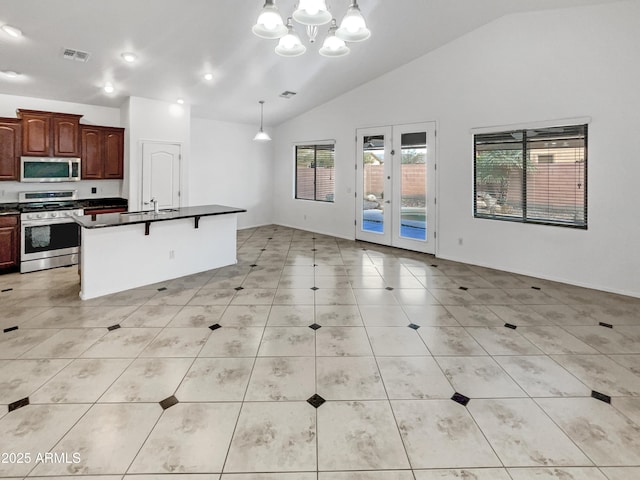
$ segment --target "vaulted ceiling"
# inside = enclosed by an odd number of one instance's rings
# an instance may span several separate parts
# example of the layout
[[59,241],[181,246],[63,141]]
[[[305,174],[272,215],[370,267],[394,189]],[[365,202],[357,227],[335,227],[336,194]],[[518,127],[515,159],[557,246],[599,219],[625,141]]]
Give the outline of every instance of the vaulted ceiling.
[[[302,27],[297,28],[308,49],[304,56],[284,59],[273,52],[276,40],[263,40],[253,35],[251,29],[262,7],[263,0],[0,0],[0,25],[9,24],[22,30],[24,36],[16,39],[0,32],[0,71],[15,71],[22,74],[14,79],[0,74],[0,93],[117,107],[130,95],[169,101],[182,98],[191,106],[193,116],[254,124],[259,114],[258,100],[265,100],[265,125],[275,125],[304,112],[506,14],[519,12],[612,2],[617,0],[359,0],[360,8],[372,33],[371,38],[363,43],[351,44],[351,55],[339,58],[324,58],[317,53],[327,28],[322,26],[317,44],[309,45]],[[62,53],[66,47],[91,53],[87,63],[64,59]],[[338,23],[347,9],[349,0],[326,0]],[[296,0],[283,0],[275,2],[285,18],[294,10]],[[140,59],[134,64],[127,64],[120,56],[125,51],[135,52]],[[298,93],[291,99],[282,99],[278,95],[287,89]],[[117,91],[107,95],[101,88],[110,81]],[[206,72],[214,74],[211,82],[202,79]]]

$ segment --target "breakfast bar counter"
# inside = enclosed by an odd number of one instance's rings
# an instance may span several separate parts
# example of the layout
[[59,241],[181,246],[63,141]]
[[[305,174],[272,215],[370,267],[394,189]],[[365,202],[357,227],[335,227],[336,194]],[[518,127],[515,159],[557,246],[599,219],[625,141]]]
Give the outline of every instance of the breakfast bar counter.
[[219,205],[205,205],[165,210],[101,214],[76,217],[75,221],[81,226],[80,265],[81,285],[80,298],[89,299],[209,270],[236,263],[236,247],[237,213],[245,213],[244,209]]

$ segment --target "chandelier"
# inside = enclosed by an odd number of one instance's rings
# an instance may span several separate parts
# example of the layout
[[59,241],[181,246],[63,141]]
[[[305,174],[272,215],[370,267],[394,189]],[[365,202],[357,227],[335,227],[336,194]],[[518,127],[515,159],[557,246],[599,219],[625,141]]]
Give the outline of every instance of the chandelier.
[[370,34],[356,0],[352,0],[346,13],[339,26],[327,8],[325,0],[299,0],[296,8],[285,24],[275,4],[275,0],[266,0],[256,23],[252,29],[253,33],[259,37],[267,39],[280,39],[274,51],[279,55],[287,57],[294,57],[306,53],[306,48],[295,30],[293,20],[305,26],[308,38],[310,43],[315,43],[319,30],[319,26],[329,24],[328,32],[322,46],[319,50],[320,55],[327,57],[340,57],[348,54],[350,50],[345,42],[359,42],[368,39]]

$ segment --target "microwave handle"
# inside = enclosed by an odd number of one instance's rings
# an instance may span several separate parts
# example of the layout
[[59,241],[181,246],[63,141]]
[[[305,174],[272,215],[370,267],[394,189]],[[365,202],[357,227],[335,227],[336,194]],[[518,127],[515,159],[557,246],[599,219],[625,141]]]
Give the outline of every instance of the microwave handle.
[[71,179],[73,174],[72,165],[72,160],[68,160],[68,174],[70,181]]

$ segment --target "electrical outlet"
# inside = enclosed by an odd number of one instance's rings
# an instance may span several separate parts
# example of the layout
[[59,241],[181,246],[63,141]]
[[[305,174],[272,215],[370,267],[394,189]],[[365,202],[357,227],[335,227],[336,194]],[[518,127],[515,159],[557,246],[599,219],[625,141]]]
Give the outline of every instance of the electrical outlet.
[[463,245],[463,238],[461,237],[459,238],[458,239],[458,245],[461,246]]
[[304,215],[304,220],[307,220],[307,215]]
[[94,194],[98,193],[97,192],[97,188],[96,187],[92,187],[91,189],[91,193]]
[[174,250],[170,250],[169,253],[169,259],[175,259],[175,252]]

